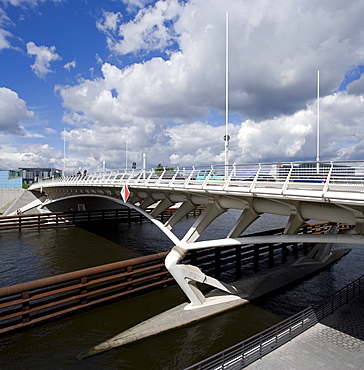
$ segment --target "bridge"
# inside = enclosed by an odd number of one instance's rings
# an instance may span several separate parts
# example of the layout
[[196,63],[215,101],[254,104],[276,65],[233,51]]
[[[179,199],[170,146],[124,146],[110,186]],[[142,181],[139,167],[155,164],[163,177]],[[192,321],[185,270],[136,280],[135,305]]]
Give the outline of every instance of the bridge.
[[[352,243],[364,244],[364,162],[294,162],[222,166],[180,167],[173,170],[168,169],[136,170],[106,173],[102,172],[83,176],[70,176],[63,178],[54,178],[34,184],[30,187],[30,191],[39,191],[46,195],[46,199],[37,203],[41,211],[50,210],[69,209],[71,205],[81,210],[95,203],[90,199],[98,198],[98,204],[116,203],[121,206],[135,209],[151,220],[157,227],[169,237],[174,246],[166,262],[167,267],[191,301],[192,306],[199,306],[206,301],[192,282],[203,281],[225,291],[233,292],[230,287],[223,286],[215,280],[207,277],[195,268],[179,264],[188,250],[220,246],[248,244],[252,243],[279,242]],[[287,221],[283,235],[254,237],[241,236],[245,229],[264,213],[287,216]],[[213,221],[229,209],[241,210],[241,214],[224,240],[196,241]],[[319,220],[354,225],[353,233],[340,235],[333,233],[325,235],[297,235],[297,231],[309,220]],[[181,240],[173,234],[173,227],[192,210],[201,205],[206,205],[205,210]],[[178,210],[163,224],[155,218],[165,210],[178,204]],[[328,255],[327,251],[321,253],[321,259]],[[154,205],[152,212],[145,211]]]
[[[296,262],[296,266],[325,264],[331,256],[331,243],[364,244],[364,162],[333,162],[304,162],[182,167],[146,170],[147,169],[107,173],[103,172],[81,176],[74,175],[62,178],[54,178],[34,184],[30,187],[31,192],[38,191],[45,196],[27,208],[37,205],[40,212],[64,210],[76,207],[79,210],[109,204],[135,209],[149,219],[171,240],[172,248],[165,261],[166,267],[189,299],[190,303],[182,307],[184,311],[201,309],[216,305],[227,309],[249,298],[252,289],[239,288],[206,275],[197,267],[181,263],[188,250],[224,246],[241,245],[254,243],[303,242],[318,243],[307,258]],[[264,213],[286,216],[287,220],[283,235],[265,236],[243,236],[244,231]],[[240,215],[224,239],[201,241],[197,240],[212,222],[229,209],[240,210]],[[181,240],[173,232],[173,227],[192,210],[201,205],[207,206]],[[325,235],[297,234],[298,230],[309,220],[329,221],[333,225],[331,231]],[[199,282],[210,285],[222,293],[206,297],[198,287]],[[171,206],[178,208],[164,224],[155,218]],[[353,225],[351,233],[337,234],[335,227],[339,223]],[[185,321],[197,319],[188,316]]]

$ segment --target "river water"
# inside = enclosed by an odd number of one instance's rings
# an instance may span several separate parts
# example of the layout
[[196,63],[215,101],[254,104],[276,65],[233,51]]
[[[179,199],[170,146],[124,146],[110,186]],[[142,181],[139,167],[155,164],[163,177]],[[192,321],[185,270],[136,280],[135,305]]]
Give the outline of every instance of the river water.
[[[0,337],[1,369],[182,369],[258,332],[288,316],[322,300],[363,274],[364,254],[360,246],[351,245],[351,251],[337,262],[315,276],[273,296],[259,301],[258,305],[248,304],[199,323],[81,360],[76,359],[78,354],[136,324],[185,301],[185,297],[177,286],[171,287],[122,302],[116,303],[12,333],[4,334]],[[172,247],[171,243],[150,221],[139,224],[104,225],[87,229],[77,227],[5,233],[0,234],[0,287],[7,286],[77,270],[168,250]],[[204,239],[225,237],[238,213],[230,210],[214,222],[204,233]],[[284,226],[286,219],[278,216],[264,215],[246,231],[250,233]],[[180,238],[193,223],[194,219],[185,219],[173,229]],[[349,247],[337,245],[333,248]]]

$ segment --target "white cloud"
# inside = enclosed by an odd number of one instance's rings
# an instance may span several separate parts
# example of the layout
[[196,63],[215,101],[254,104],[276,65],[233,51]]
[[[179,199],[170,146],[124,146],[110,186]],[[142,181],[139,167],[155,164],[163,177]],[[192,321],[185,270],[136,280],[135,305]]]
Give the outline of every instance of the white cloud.
[[54,167],[62,169],[63,157],[63,153],[50,146],[47,144],[32,144],[21,146],[16,148],[5,145],[0,152],[0,161],[1,167],[13,169],[21,167]]
[[136,9],[145,7],[149,4],[153,3],[153,0],[120,0],[125,4],[126,4],[130,12]]
[[76,68],[76,66],[77,64],[75,60],[72,61],[67,63],[62,67],[68,70],[69,72],[71,69],[72,68]]
[[21,125],[22,121],[33,120],[35,116],[34,112],[27,109],[25,100],[20,99],[17,93],[9,89],[4,87],[0,87],[0,131],[1,133],[17,135],[23,136],[26,135],[25,131]]
[[0,9],[0,50],[11,48],[10,42],[6,39],[12,37],[12,34],[4,28],[2,28],[13,24],[7,15],[4,10]]
[[63,59],[55,52],[55,46],[48,47],[44,46],[37,46],[32,42],[27,42],[27,53],[30,55],[35,55],[35,63],[31,67],[34,73],[40,78],[45,78],[48,73],[53,72],[50,68],[50,63],[55,61]]
[[138,13],[135,18],[127,23],[119,24],[122,17],[120,13],[116,13],[104,12],[104,19],[97,23],[98,28],[107,34],[107,40],[109,48],[121,54],[144,52],[148,52],[152,50],[161,50],[173,44],[176,38],[176,35],[172,26],[181,12],[183,5],[177,0],[171,0],[167,1],[157,1],[153,7],[142,8]]
[[[297,2],[278,0],[274,5],[264,0],[249,2],[227,0],[223,5],[217,0],[198,0],[184,4],[173,1],[158,1],[154,6],[141,9],[131,21],[125,23],[119,14],[107,13],[99,26],[107,34],[110,48],[121,54],[147,52],[160,48],[167,51],[171,41],[179,45],[169,50],[169,60],[153,57],[148,60],[121,68],[106,62],[101,66],[102,76],[94,79],[84,80],[73,86],[57,86],[66,111],[64,121],[78,126],[71,133],[70,148],[80,155],[84,152],[95,166],[102,158],[117,168],[125,161],[126,126],[128,129],[128,156],[140,164],[143,151],[148,153],[148,163],[194,164],[223,163],[225,122],[215,122],[211,109],[223,115],[225,108],[225,10],[229,9],[230,112],[240,117],[241,124],[230,125],[231,136],[230,149],[231,161],[240,162],[291,159],[315,159],[316,139],[316,70],[321,69],[322,119],[322,154],[329,158],[348,158],[355,154],[348,147],[360,149],[362,131],[360,112],[363,102],[359,95],[362,90],[362,81],[353,82],[348,88],[348,93],[334,94],[347,72],[354,66],[363,63],[364,27],[360,16],[364,11],[364,3],[358,0],[345,5],[334,1],[323,1],[318,5],[312,0]],[[349,125],[358,134],[354,137],[347,134]]]
[[3,29],[0,29],[0,50],[6,49],[11,47],[10,43],[8,42],[7,38],[11,37],[11,33]]
[[35,6],[39,4],[47,1],[60,2],[65,1],[63,0],[1,0],[5,5],[9,4],[13,6],[22,6],[24,5]]
[[99,30],[104,32],[107,33],[111,31],[112,32],[116,32],[118,28],[120,22],[122,18],[122,14],[119,12],[115,13],[111,12],[107,12],[105,11],[103,15],[103,19],[98,21],[97,21],[96,25]]
[[[149,1],[130,0],[125,2],[136,14],[130,21],[119,13],[107,12],[97,24],[98,29],[105,33],[109,48],[116,54],[143,54],[144,61],[123,67],[106,63],[101,66],[102,76],[79,80],[72,86],[57,86],[56,90],[62,99],[65,110],[63,121],[73,126],[67,135],[67,149],[75,158],[72,163],[97,169],[105,159],[108,168],[123,168],[126,162],[136,161],[140,167],[143,152],[148,153],[148,163],[153,166],[158,163],[178,165],[224,163],[224,116],[225,107],[225,10],[229,9],[229,41],[230,113],[234,114],[234,125],[230,124],[230,158],[237,163],[291,160],[315,160],[316,154],[316,72],[321,71],[321,146],[323,159],[353,159],[363,157],[364,148],[363,113],[364,78],[348,84],[346,92],[335,93],[346,75],[353,67],[364,64],[364,27],[361,16],[364,12],[364,2],[357,0],[348,2],[303,0],[299,2],[288,0],[243,2],[235,0],[196,0],[187,3],[174,0],[158,1],[151,7]],[[53,47],[38,47],[31,43],[27,43],[37,57],[32,69],[42,78],[51,71],[49,63],[60,59]],[[45,157],[53,158],[51,152],[43,151]],[[154,57],[158,50],[164,52],[160,58]],[[20,123],[10,127],[22,131]],[[74,67],[71,61],[66,68]]]

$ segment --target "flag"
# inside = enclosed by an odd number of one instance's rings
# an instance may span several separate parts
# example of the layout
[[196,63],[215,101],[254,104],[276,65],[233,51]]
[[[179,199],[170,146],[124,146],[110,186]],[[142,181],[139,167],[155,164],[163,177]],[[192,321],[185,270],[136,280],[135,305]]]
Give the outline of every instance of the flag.
[[127,201],[130,195],[130,192],[126,184],[124,184],[121,190],[121,195],[124,202],[128,202]]

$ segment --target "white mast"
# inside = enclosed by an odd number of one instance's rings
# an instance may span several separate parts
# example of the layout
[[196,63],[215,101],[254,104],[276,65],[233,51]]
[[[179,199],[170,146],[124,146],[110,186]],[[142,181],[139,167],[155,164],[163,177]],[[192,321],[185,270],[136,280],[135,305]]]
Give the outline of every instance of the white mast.
[[319,170],[319,163],[318,163],[320,160],[320,106],[319,102],[320,96],[320,81],[319,70],[317,73],[317,143],[316,154],[317,170]]
[[228,132],[228,87],[229,89],[228,80],[229,75],[228,66],[228,45],[228,11],[226,11],[226,103],[225,101],[226,109],[226,115],[225,134],[224,138],[225,144],[225,176],[227,177],[228,166],[229,162],[229,142],[230,138]]
[[63,172],[62,177],[65,177],[66,159],[65,161],[66,153],[66,131],[64,127],[63,135],[64,133],[64,138],[63,138],[64,143],[63,148]]
[[125,148],[125,171],[127,171],[128,167],[128,127],[126,131]]

